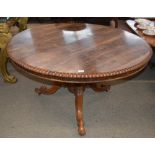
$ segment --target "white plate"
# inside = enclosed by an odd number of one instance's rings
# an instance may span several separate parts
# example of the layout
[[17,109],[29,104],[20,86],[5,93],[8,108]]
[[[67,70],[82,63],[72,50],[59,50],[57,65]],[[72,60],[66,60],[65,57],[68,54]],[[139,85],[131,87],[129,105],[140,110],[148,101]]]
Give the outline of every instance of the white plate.
[[147,24],[151,23],[151,21],[146,19],[135,19],[135,22],[139,24]]
[[151,25],[140,24],[136,26],[138,27],[137,28],[142,30],[146,30],[146,29],[150,30],[155,29],[155,27],[154,26],[150,24]]
[[155,36],[155,29],[151,29],[153,30],[145,30],[142,32],[146,35],[153,36]]
[[143,29],[142,30],[148,29],[148,26],[146,25],[137,25],[138,30],[139,29]]

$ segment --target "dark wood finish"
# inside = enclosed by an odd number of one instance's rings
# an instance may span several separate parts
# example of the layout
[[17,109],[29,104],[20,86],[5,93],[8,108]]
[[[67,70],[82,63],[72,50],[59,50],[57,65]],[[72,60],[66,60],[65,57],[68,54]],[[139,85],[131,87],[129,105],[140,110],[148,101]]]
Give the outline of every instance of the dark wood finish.
[[[145,41],[138,37],[132,34],[118,29],[108,28],[103,26],[87,24],[85,25],[67,24],[52,24],[50,25],[38,26],[37,28],[24,31],[14,37],[8,46],[8,54],[12,61],[23,68],[35,74],[45,77],[54,81],[75,83],[86,83],[99,82],[110,78],[112,79],[116,77],[122,78],[125,74],[131,73],[140,68],[144,66],[149,60],[151,56],[151,49]],[[77,27],[79,31],[70,31],[73,25]],[[82,29],[80,31],[79,28],[81,25]]]
[[67,87],[69,91],[75,95],[76,116],[78,127],[78,131],[80,135],[84,135],[86,132],[84,126],[83,111],[82,107],[84,90],[89,87],[98,92],[104,91],[108,91],[113,82],[129,77],[141,71],[148,63],[152,55],[152,50],[148,44],[142,39],[132,34],[122,30],[106,27],[99,25],[66,23],[66,24],[60,23],[62,24],[55,24],[38,26],[37,28],[28,30],[16,35],[8,45],[8,54],[13,64],[30,75],[49,81],[54,82],[52,88],[41,87],[40,89],[36,89],[36,92],[40,94],[51,94],[56,92],[61,87]]
[[137,26],[136,22],[133,20],[127,20],[126,22],[129,27],[130,27],[132,31],[138,35],[151,45],[153,47],[155,47],[155,36],[150,36],[143,34],[142,30],[143,32],[143,30],[138,29]]
[[[44,94],[47,95],[53,94],[62,87],[67,87],[69,91],[75,95],[75,101],[76,117],[78,127],[78,131],[81,136],[85,135],[86,133],[86,131],[84,126],[83,109],[83,96],[84,90],[85,92],[86,85],[78,85],[74,84],[70,85],[64,84],[64,85],[57,83],[55,83],[51,86],[53,87],[48,88],[45,86],[39,87],[41,88],[35,88],[35,92],[39,94],[38,95]],[[101,92],[106,91],[106,92],[110,90],[110,86],[107,86],[99,83],[97,84],[91,84],[87,85],[87,87],[89,86],[91,88],[96,92]]]
[[80,86],[79,87],[75,87],[75,100],[76,114],[76,118],[78,127],[78,131],[81,136],[86,134],[85,127],[84,127],[83,112],[83,95],[85,88],[86,87]]
[[46,86],[42,86],[39,88],[35,88],[35,92],[39,94],[38,95],[44,94],[47,95],[54,94],[57,90],[61,88],[61,86],[55,85],[51,86],[53,87],[47,88]]
[[110,90],[110,86],[109,85],[99,84],[101,83],[97,84],[99,83],[95,84],[92,84],[91,87],[95,92],[101,92],[105,91],[108,92]]

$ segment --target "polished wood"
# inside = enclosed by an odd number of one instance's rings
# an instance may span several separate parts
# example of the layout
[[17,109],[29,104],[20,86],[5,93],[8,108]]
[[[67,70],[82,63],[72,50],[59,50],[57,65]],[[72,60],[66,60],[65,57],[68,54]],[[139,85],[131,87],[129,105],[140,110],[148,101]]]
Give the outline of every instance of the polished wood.
[[126,22],[129,27],[130,27],[133,32],[134,32],[142,38],[147,42],[153,47],[155,47],[155,36],[150,36],[143,34],[142,30],[143,32],[143,30],[138,29],[137,26],[136,22],[133,20],[127,20]]
[[15,36],[8,45],[8,54],[12,62],[16,67],[32,76],[39,78],[46,81],[51,81],[53,86],[51,88],[41,87],[40,89],[36,89],[36,92],[40,94],[51,94],[56,92],[61,87],[66,87],[69,91],[75,95],[76,116],[78,127],[78,131],[80,135],[86,134],[84,124],[83,111],[82,107],[83,103],[83,93],[86,88],[91,88],[95,91],[99,92],[104,91],[109,91],[111,85],[116,81],[123,80],[136,74],[145,68],[149,61],[152,55],[152,50],[148,44],[142,39],[135,35],[125,31],[99,25],[75,23],[60,23],[58,24],[54,24],[37,26],[35,29],[26,30]]
[[107,93],[110,89],[110,86],[108,85],[106,85],[98,83],[96,84],[92,84],[91,87],[95,92],[101,92],[106,91]]
[[[45,77],[54,81],[76,83],[86,83],[99,82],[110,78],[112,79],[116,77],[123,78],[125,73],[126,74],[130,73],[144,66],[149,60],[151,56],[151,50],[147,43],[140,38],[132,34],[122,30],[110,28],[98,25],[93,25],[89,24],[81,25],[82,29],[79,31],[79,25],[73,24],[53,24],[49,25],[39,26],[37,28],[24,31],[14,37],[8,46],[8,52],[9,56],[13,62],[27,70],[38,75]],[[75,30],[75,27],[78,27],[78,31],[71,31],[71,25]]]
[[85,88],[82,86],[78,86],[80,87],[75,87],[75,100],[76,114],[76,118],[78,127],[78,131],[81,136],[85,135],[86,133],[85,127],[84,127],[83,112],[83,95]]
[[[62,87],[67,87],[69,91],[75,95],[75,101],[76,117],[78,127],[78,131],[81,136],[85,135],[86,133],[85,127],[84,126],[83,109],[83,96],[84,90],[85,92],[86,85],[65,85],[65,84],[63,85],[58,83],[54,83],[50,88],[45,87],[47,86],[42,86],[39,88],[35,88],[35,92],[39,95],[43,94],[48,95],[56,93],[58,89],[59,90]],[[106,92],[110,90],[110,86],[108,86],[98,83],[100,84],[91,84],[87,85],[87,87],[89,86],[91,88],[96,92],[101,92],[106,91]]]
[[39,94],[37,95],[45,94],[46,95],[55,94],[53,93],[57,92],[57,90],[61,88],[61,87],[57,85],[53,85],[52,87],[48,88],[46,86],[42,86],[39,88],[35,88],[35,92]]

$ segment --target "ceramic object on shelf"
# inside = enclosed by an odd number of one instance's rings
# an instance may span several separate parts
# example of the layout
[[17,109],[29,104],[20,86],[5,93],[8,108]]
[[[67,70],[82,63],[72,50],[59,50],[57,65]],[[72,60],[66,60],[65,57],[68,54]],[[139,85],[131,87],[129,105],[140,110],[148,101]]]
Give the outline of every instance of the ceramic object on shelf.
[[138,26],[137,24],[137,28],[143,30],[149,29],[148,28],[148,26],[143,24],[139,24]]
[[151,20],[140,18],[142,19],[135,19],[135,22],[139,24],[149,24],[153,21],[149,21]]
[[142,30],[151,29],[155,29],[154,23],[149,23],[151,24],[141,24],[137,25],[137,28]]
[[155,29],[146,29],[148,30],[144,30],[143,32],[145,35],[154,36],[155,36]]

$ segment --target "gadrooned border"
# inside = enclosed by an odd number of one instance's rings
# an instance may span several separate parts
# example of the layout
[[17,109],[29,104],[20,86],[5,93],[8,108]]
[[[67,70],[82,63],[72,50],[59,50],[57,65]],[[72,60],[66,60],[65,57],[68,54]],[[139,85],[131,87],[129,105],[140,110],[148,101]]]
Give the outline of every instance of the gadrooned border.
[[48,76],[52,78],[52,77],[57,78],[61,78],[78,79],[87,79],[92,78],[90,79],[95,78],[105,78],[110,77],[117,76],[130,72],[135,71],[135,70],[140,68],[144,66],[144,65],[148,63],[151,58],[153,53],[151,47],[150,49],[150,55],[144,60],[136,65],[132,66],[128,68],[126,68],[119,70],[110,72],[98,73],[86,73],[88,74],[82,73],[69,73],[59,72],[51,71],[39,68],[32,66],[29,65],[19,61],[16,61],[13,57],[9,55],[9,57],[14,63],[23,68],[27,70],[31,71],[35,73],[40,74],[44,76]]

